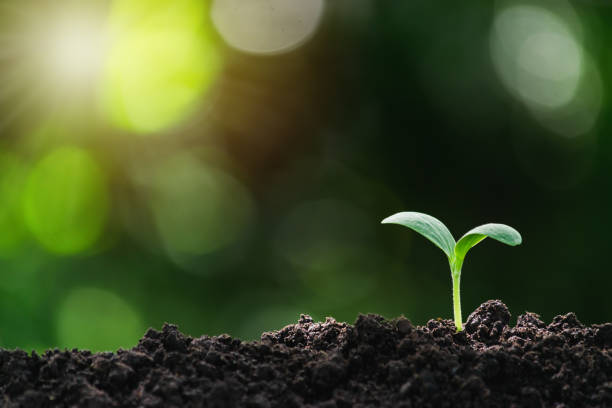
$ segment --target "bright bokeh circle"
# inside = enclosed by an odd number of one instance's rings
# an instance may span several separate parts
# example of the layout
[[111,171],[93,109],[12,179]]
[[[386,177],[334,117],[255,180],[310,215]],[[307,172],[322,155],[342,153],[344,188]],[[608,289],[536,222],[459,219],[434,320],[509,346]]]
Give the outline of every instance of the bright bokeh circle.
[[504,85],[516,96],[531,107],[548,109],[561,107],[571,102],[578,88],[583,70],[583,54],[582,47],[572,27],[559,15],[545,8],[532,5],[517,5],[500,10],[495,18],[491,35],[491,53],[494,65]]
[[181,121],[192,112],[201,97],[214,81],[221,65],[221,58],[208,30],[206,2],[196,0],[176,0],[172,1],[150,0],[117,0],[111,5],[109,51],[106,64],[102,94],[103,107],[110,120],[118,127],[138,133],[150,133],[163,130]]
[[94,158],[85,150],[75,147],[62,147],[53,151],[39,161],[32,170],[27,181],[23,206],[26,224],[33,235],[48,251],[59,254],[75,254],[90,248],[98,239],[104,228],[108,209],[108,194],[105,177],[102,170]]
[[258,54],[275,54],[289,51],[303,44],[314,34],[320,23],[324,10],[325,3],[321,0],[213,0],[211,14],[214,25],[227,44],[234,48],[244,52]]

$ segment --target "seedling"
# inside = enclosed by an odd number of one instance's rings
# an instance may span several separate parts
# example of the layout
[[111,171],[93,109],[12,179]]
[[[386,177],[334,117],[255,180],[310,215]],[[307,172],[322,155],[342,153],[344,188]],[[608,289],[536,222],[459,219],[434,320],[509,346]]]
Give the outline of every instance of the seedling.
[[508,245],[513,246],[521,244],[522,240],[521,235],[512,227],[502,224],[490,223],[479,226],[469,231],[456,242],[447,227],[439,220],[426,214],[415,212],[400,212],[384,219],[382,224],[398,224],[410,228],[424,236],[436,245],[447,255],[451,271],[453,291],[453,303],[455,324],[458,332],[463,329],[460,296],[460,282],[462,266],[466,255],[469,250],[485,238],[489,237]]

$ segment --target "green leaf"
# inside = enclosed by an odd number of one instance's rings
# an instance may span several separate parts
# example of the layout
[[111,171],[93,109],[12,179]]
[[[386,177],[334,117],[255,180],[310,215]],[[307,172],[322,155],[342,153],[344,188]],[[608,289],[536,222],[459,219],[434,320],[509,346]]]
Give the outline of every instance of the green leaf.
[[518,231],[509,226],[502,224],[489,223],[475,228],[466,233],[457,243],[454,249],[455,256],[462,260],[470,249],[484,239],[489,237],[508,245],[515,246],[522,243],[522,238]]
[[453,255],[453,251],[455,246],[455,241],[447,227],[439,220],[426,214],[415,212],[400,212],[386,218],[381,222],[384,224],[398,224],[410,228],[424,236],[445,252],[450,259]]

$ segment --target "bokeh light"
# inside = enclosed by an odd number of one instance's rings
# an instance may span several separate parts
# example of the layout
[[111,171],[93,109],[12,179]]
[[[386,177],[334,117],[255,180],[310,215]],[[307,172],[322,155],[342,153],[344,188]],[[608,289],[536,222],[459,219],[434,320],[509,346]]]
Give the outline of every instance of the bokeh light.
[[561,107],[550,109],[531,109],[533,115],[543,126],[557,134],[569,137],[575,137],[587,133],[593,129],[601,112],[604,94],[604,88],[599,69],[588,55],[584,52],[583,69],[583,74],[575,94],[570,102]]
[[83,287],[72,290],[65,298],[57,310],[57,316],[56,323],[58,347],[63,348],[78,348],[96,351],[115,351],[119,348],[132,348],[144,332],[145,328],[139,315],[126,301],[110,291],[98,288]]
[[220,169],[206,164],[193,155],[186,153],[178,153],[157,163],[153,169],[141,170],[134,173],[135,181],[147,196],[151,207],[157,231],[166,250],[172,258],[182,264],[195,256],[214,252],[235,242],[247,233],[253,214],[252,200],[247,190],[234,178]]
[[573,137],[587,133],[593,128],[600,113],[603,94],[603,88],[598,68],[582,46],[581,26],[571,6],[565,2],[557,2],[549,9],[533,4],[524,4],[500,8],[495,18],[490,41],[491,53],[496,70],[508,90],[526,105],[533,116],[540,124],[558,134],[568,137]]
[[46,68],[51,76],[65,87],[69,87],[92,83],[98,75],[103,63],[106,50],[106,36],[104,23],[105,19],[101,16],[92,16],[76,14],[69,14],[52,21],[52,25],[41,33],[40,43],[36,45]]
[[[275,248],[281,256],[294,266],[301,279],[301,283],[312,290],[316,296],[323,298],[327,304],[344,304],[352,302],[367,295],[373,288],[376,275],[372,273],[370,266],[379,262],[378,256],[367,245],[373,234],[372,227],[376,224],[369,222],[363,212],[346,202],[334,199],[323,199],[304,203],[296,207],[284,218],[275,240]],[[340,296],[336,294],[342,292],[347,279],[351,281],[351,291]]]
[[576,93],[583,70],[583,51],[579,40],[568,23],[560,16],[546,8],[530,5],[516,5],[500,10],[495,18],[491,35],[491,53],[496,69],[507,88],[526,103],[535,107],[555,108],[560,107],[570,102]]
[[9,111],[0,119],[0,127],[19,120],[27,113],[30,120],[39,113],[76,111],[80,114],[95,105],[95,94],[106,51],[106,14],[103,1],[97,0],[82,2],[68,0],[48,1],[24,1],[8,0],[0,3],[0,74],[2,78],[0,85],[0,103],[7,103]]
[[179,122],[191,112],[202,95],[213,83],[221,65],[221,58],[209,31],[206,2],[197,0],[157,1],[141,0],[115,0],[111,6],[109,36],[109,53],[106,65],[102,97],[104,109],[114,124],[126,130],[143,133],[160,131]]
[[27,181],[23,208],[27,225],[32,233],[47,250],[59,254],[74,254],[90,248],[99,237],[104,227],[107,216],[109,198],[104,173],[93,157],[85,150],[75,147],[62,147],[53,151],[39,161],[32,170]]
[[21,206],[25,181],[27,174],[27,167],[23,160],[15,154],[7,153],[2,153],[0,156],[0,257],[10,257],[16,254],[24,240],[25,232]]
[[243,52],[258,54],[272,54],[290,51],[306,42],[314,33],[318,27],[324,11],[325,3],[321,0],[252,0],[248,1],[238,0],[213,0],[211,14],[215,26],[227,44]]

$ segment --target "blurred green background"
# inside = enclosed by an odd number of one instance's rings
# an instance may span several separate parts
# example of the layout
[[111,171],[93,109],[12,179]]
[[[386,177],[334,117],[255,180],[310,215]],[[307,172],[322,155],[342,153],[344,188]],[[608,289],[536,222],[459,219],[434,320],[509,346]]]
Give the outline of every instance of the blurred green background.
[[574,311],[586,324],[612,320],[612,274],[609,266],[612,195],[612,146],[609,95],[611,89],[611,10],[602,2],[475,1],[466,3],[358,0],[145,0],[79,1],[3,0],[0,5],[0,346],[10,348],[76,347],[103,350],[134,346],[147,327],[173,322],[190,335],[227,333],[247,340],[296,321],[300,313],[352,322],[361,311],[393,317],[403,314],[419,325],[431,318],[452,316],[450,275],[446,260],[435,246],[405,228],[379,225],[382,218],[402,210],[425,211],[446,223],[456,236],[481,223],[502,221],[519,229],[525,243],[516,249],[487,241],[473,250],[465,263],[462,281],[464,316],[486,299],[501,298],[516,316],[529,309],[549,321],[554,315]]

